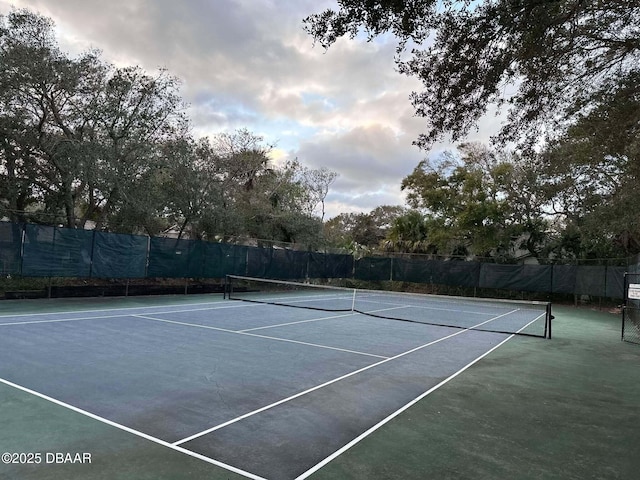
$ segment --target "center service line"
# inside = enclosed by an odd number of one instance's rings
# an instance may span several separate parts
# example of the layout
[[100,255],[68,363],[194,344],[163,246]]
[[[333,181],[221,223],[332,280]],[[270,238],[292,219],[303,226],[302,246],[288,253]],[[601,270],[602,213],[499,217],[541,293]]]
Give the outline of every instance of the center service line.
[[400,358],[414,352],[469,331],[484,324],[517,311],[516,309],[480,323],[468,328],[446,336],[397,355],[375,363],[321,384],[286,398],[223,423],[175,442],[172,444],[177,446],[195,439],[257,414],[265,411],[310,393],[357,374],[395,359]]
[[193,327],[206,329],[244,336],[252,337],[297,344],[325,349],[340,351],[348,353],[373,357],[378,358],[389,358],[384,356],[363,352],[362,352],[324,345],[288,339],[257,334],[249,333],[204,325],[185,322],[175,321],[157,318],[145,315],[133,315],[133,317],[166,323]]

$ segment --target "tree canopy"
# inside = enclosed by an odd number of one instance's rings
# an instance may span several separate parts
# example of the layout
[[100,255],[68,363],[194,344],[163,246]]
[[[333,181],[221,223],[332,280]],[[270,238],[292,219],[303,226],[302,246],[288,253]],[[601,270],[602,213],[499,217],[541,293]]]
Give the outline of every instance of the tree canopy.
[[496,152],[481,144],[464,144],[459,147],[459,156],[449,153],[436,161],[423,161],[403,180],[402,187],[407,193],[407,198],[409,205],[426,213],[425,236],[431,249],[445,254],[458,253],[499,257],[517,257],[519,250],[524,254],[539,256],[544,242],[548,226],[545,216],[547,201],[542,192],[537,190],[536,165],[526,161],[514,154],[506,155]]
[[378,248],[387,236],[396,219],[405,213],[406,208],[395,205],[382,205],[367,213],[343,213],[332,218],[325,222],[324,229],[325,238],[328,244],[334,247],[343,248],[356,253]]
[[309,16],[304,20],[307,31],[327,49],[342,35],[356,36],[363,29],[370,39],[385,32],[393,33],[400,41],[397,60],[399,71],[422,80],[424,90],[413,94],[411,99],[418,115],[426,118],[427,130],[417,142],[426,148],[445,135],[451,135],[455,142],[465,136],[492,105],[508,108],[509,117],[501,133],[503,139],[535,142],[540,135],[553,135],[557,130],[575,122],[579,114],[594,108],[599,98],[617,83],[625,83],[640,70],[640,7],[635,0],[588,1],[580,0],[485,0],[478,2],[441,0],[338,0],[338,8]]

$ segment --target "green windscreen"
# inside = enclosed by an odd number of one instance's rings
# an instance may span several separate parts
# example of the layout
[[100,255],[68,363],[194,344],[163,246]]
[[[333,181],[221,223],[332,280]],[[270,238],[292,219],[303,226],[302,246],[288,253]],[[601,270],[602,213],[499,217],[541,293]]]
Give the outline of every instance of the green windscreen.
[[5,275],[21,274],[21,253],[22,235],[23,225],[5,222],[0,222],[0,274]]
[[96,232],[94,242],[92,271],[91,276],[97,278],[143,278],[146,274],[148,237],[131,235]]
[[205,270],[204,265],[204,253],[203,242],[199,241],[157,237],[150,238],[149,260],[147,276],[151,277],[166,277],[183,278],[187,277],[198,278],[202,277]]
[[23,249],[22,275],[27,276],[62,277],[89,277],[91,273],[91,263],[94,232],[85,230],[71,229],[29,224],[25,226],[25,233]]

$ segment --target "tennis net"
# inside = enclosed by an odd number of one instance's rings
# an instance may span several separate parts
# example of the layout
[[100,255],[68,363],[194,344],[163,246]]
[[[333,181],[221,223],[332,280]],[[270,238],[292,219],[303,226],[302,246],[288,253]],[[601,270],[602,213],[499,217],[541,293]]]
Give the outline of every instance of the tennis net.
[[547,338],[551,338],[551,304],[547,302],[521,301],[445,296],[349,288],[227,275],[226,280],[225,295],[227,299],[332,312],[351,312],[384,319],[405,321],[447,327]]

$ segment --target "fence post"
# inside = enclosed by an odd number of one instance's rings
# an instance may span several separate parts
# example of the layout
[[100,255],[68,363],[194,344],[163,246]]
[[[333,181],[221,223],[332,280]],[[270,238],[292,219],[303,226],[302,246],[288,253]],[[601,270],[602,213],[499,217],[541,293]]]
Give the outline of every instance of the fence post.
[[624,277],[624,284],[622,314],[622,320],[621,337],[621,341],[624,341],[624,335],[626,315],[627,302],[628,280],[628,272],[625,272]]
[[24,253],[26,238],[26,224],[23,224],[21,230],[21,234],[20,255],[20,275],[22,275],[23,269],[24,257]]
[[97,231],[93,230],[92,235],[92,241],[90,259],[89,274],[89,278],[93,278],[94,253],[95,253],[96,232]]
[[151,237],[147,237],[147,249],[146,253],[145,270],[145,278],[149,277],[148,276],[148,273],[150,261],[150,253],[151,241]]

